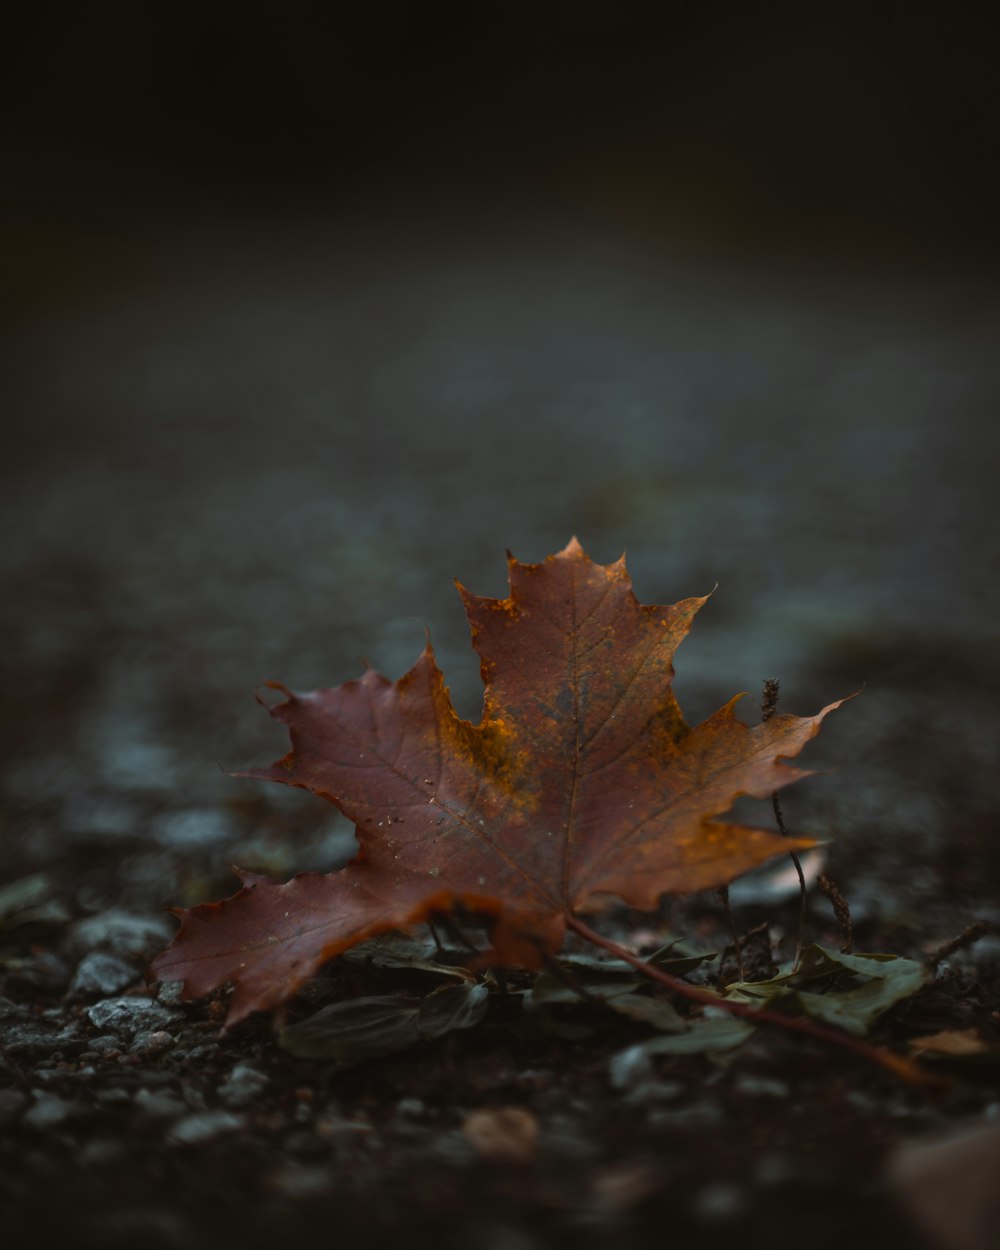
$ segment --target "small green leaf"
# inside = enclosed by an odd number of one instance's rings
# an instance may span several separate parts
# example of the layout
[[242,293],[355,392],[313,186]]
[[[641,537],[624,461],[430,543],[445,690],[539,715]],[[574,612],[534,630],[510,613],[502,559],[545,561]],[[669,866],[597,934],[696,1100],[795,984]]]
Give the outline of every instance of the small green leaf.
[[662,1031],[674,1033],[683,1032],[687,1027],[687,1023],[670,1003],[643,994],[625,993],[607,999],[607,1006],[617,1012]]
[[[586,1000],[576,987],[546,971],[539,974],[532,986],[530,993],[530,1004],[547,1006],[566,1003],[580,1003]],[[573,977],[576,983],[592,997],[607,1000],[634,991],[641,983],[639,979],[596,975],[591,971],[574,970]]]
[[308,1018],[281,1031],[279,1045],[298,1058],[353,1064],[399,1051],[421,1040],[421,1034],[417,1026],[418,1010],[411,1000],[395,996],[376,996],[357,998],[327,1006]]
[[[815,945],[804,950],[799,968],[767,981],[735,983],[726,988],[725,997],[731,1001],[766,1004],[794,1014],[803,1013],[858,1036],[864,1035],[876,1019],[899,1001],[917,992],[928,979],[929,973],[922,963],[890,955],[879,954],[843,955]],[[802,989],[798,986],[840,976],[847,982],[824,992]]]
[[666,1036],[655,1036],[627,1049],[631,1052],[641,1052],[647,1055],[683,1055],[715,1053],[732,1049],[741,1044],[754,1032],[755,1026],[745,1021],[730,1017],[723,1018],[699,1019],[687,1022],[685,1031]]

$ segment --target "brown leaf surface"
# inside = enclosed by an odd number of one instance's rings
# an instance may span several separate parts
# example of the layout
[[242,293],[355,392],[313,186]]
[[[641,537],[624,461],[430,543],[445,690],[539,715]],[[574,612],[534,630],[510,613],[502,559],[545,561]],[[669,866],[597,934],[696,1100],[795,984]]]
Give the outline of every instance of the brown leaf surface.
[[673,654],[705,599],[689,599],[668,607],[639,605],[622,559],[606,567],[593,563],[574,539],[563,551],[537,565],[509,561],[510,595],[502,601],[478,597],[461,588],[485,685],[484,712],[478,726],[457,717],[429,644],[411,671],[394,683],[371,670],[337,688],[288,696],[271,714],[289,728],[293,750],[274,766],[242,774],[305,788],[337,805],[357,826],[360,851],[354,862],[332,874],[303,874],[284,884],[242,873],[243,888],[229,899],[180,912],[183,924],[171,948],[154,962],[157,979],[184,981],[186,997],[197,997],[230,980],[236,986],[227,1023],[284,1001],[326,959],[379,932],[420,921],[455,904],[495,916],[494,953],[499,961],[536,965],[540,949],[558,950],[569,914],[597,907],[611,894],[640,909],[651,909],[662,894],[716,887],[777,854],[812,843],[714,820],[741,794],[761,798],[808,774],[789,765],[839,702],[808,719],[781,714],[751,728],[736,719],[733,700],[698,727],[687,727],[671,689]]

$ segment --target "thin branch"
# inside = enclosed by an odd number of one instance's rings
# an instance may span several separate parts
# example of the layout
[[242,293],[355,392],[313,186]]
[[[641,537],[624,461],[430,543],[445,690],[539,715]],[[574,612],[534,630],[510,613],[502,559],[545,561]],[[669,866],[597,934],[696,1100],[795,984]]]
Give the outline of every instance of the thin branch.
[[952,954],[973,944],[980,938],[988,934],[1000,932],[1000,927],[987,921],[979,920],[969,925],[958,935],[934,948],[927,956],[925,962],[927,967],[933,970],[945,959]]
[[836,918],[842,930],[843,942],[840,953],[851,954],[853,950],[853,925],[848,904],[845,898],[834,880],[827,873],[823,873],[818,876],[816,884],[824,895],[830,900]]
[[[731,932],[738,970],[738,978],[741,982],[745,980],[742,946],[741,939],[736,925],[735,918],[730,902],[729,889],[728,885],[721,885],[716,892],[718,897],[724,908]],[[721,959],[720,961],[720,977],[721,973]]]
[[[793,850],[789,854],[798,875],[800,895],[799,921],[793,968],[797,969],[800,963],[804,944],[807,898],[805,878],[800,859]],[[763,685],[761,707],[761,719],[763,723],[769,720],[777,710],[780,688],[780,679],[770,678],[764,681]],[[785,824],[777,792],[772,795],[772,804],[778,829],[782,836],[786,838],[790,835]]]
[[879,1048],[843,1032],[828,1027],[804,1017],[789,1016],[775,1011],[721,998],[714,993],[691,985],[661,970],[614,941],[602,935],[573,914],[566,917],[567,927],[581,937],[628,963],[650,979],[682,996],[704,1005],[723,1009],[731,1014],[749,1019],[755,1023],[775,1026],[844,1048],[888,1070],[894,1075],[911,1083],[931,1086],[942,1084],[941,1078],[929,1074],[915,1063],[890,1051]]

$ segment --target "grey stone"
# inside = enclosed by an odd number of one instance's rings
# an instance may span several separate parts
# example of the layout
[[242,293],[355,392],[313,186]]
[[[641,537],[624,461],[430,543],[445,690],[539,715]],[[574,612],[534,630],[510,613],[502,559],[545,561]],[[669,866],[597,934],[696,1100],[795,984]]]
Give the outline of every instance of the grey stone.
[[25,1113],[23,1119],[24,1124],[38,1131],[44,1131],[60,1125],[75,1114],[77,1108],[71,1103],[47,1092],[36,1092],[32,1106]]
[[24,991],[46,994],[58,993],[64,990],[70,978],[70,970],[66,963],[51,951],[44,951],[20,959],[7,961],[6,965],[7,973],[5,980],[8,986]]
[[173,926],[163,917],[152,915],[138,915],[119,909],[110,909],[79,921],[71,927],[70,941],[74,950],[82,955],[98,949],[124,959],[150,955],[167,944],[172,934]]
[[251,1064],[243,1062],[236,1064],[219,1090],[219,1096],[224,1105],[233,1109],[239,1109],[250,1106],[260,1095],[268,1084],[268,1078],[266,1074]]
[[737,1219],[744,1214],[747,1205],[744,1193],[739,1186],[723,1181],[718,1181],[704,1186],[696,1193],[693,1204],[694,1211],[697,1217],[706,1222],[713,1223],[729,1222]]
[[666,1080],[660,1081],[653,1080],[642,1082],[629,1090],[624,1101],[630,1105],[643,1106],[669,1101],[680,1097],[684,1092],[684,1086],[678,1081]]
[[182,1003],[184,983],[180,981],[163,981],[158,986],[156,992],[156,998],[162,1004],[169,1007],[177,1007]]
[[103,1056],[120,1053],[121,1043],[118,1038],[110,1034],[105,1034],[97,1037],[88,1039],[87,1044],[89,1050]]
[[29,1020],[6,1025],[4,1030],[3,1045],[5,1052],[10,1055],[42,1062],[56,1055],[76,1054],[85,1050],[89,1043],[72,1028],[60,1029],[46,1026],[42,1021],[34,1022]]
[[790,1098],[791,1090],[787,1083],[776,1078],[761,1077],[749,1075],[743,1075],[736,1080],[735,1088],[741,1093],[755,1097],[772,1097],[782,1099]]
[[609,1078],[614,1089],[627,1090],[647,1081],[653,1076],[653,1065],[649,1056],[641,1045],[635,1045],[615,1054],[609,1061]]
[[154,819],[150,828],[151,836],[162,845],[177,850],[205,850],[233,840],[239,834],[239,826],[230,813],[217,808],[199,807],[180,811],[164,813]]
[[181,1014],[163,1006],[151,998],[143,996],[109,998],[93,1005],[84,1013],[96,1028],[113,1032],[122,1037],[130,1039],[140,1032],[161,1030],[179,1022],[183,1018]]
[[142,1089],[137,1092],[134,1100],[135,1106],[145,1114],[153,1118],[168,1119],[178,1119],[187,1113],[188,1109],[184,1102],[168,1093],[156,1092],[146,1089]]
[[145,1030],[137,1033],[129,1048],[129,1054],[143,1055],[149,1057],[164,1053],[173,1047],[174,1039],[169,1032],[159,1029],[154,1030]]
[[103,951],[95,950],[86,955],[78,966],[69,988],[68,1001],[90,1000],[116,994],[130,985],[137,977],[136,969],[116,956]]
[[168,1140],[175,1144],[184,1145],[197,1145],[209,1141],[222,1134],[235,1131],[243,1127],[245,1122],[243,1117],[220,1111],[207,1111],[188,1116],[175,1124],[168,1134]]

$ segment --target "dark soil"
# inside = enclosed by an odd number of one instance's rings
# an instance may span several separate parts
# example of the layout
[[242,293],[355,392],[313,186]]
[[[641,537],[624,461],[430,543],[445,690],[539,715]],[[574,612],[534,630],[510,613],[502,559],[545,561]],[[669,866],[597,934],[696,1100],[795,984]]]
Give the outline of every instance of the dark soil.
[[[918,958],[978,918],[999,922],[993,626],[997,616],[991,455],[997,396],[991,292],[945,284],[697,269],[663,254],[612,248],[550,224],[484,223],[464,234],[409,221],[190,231],[132,222],[132,233],[61,237],[63,251],[85,259],[14,326],[9,374],[18,432],[5,463],[3,678],[12,709],[3,723],[4,883],[23,883],[0,928],[0,1184],[4,1244],[168,1248],[391,1241],[520,1250],[540,1245],[854,1247],[916,1244],[883,1179],[886,1158],[901,1141],[1000,1110],[997,1066],[951,1063],[947,1089],[914,1089],[844,1052],[768,1030],[724,1058],[659,1059],[614,1084],[608,1059],[649,1031],[589,1005],[562,1009],[562,1035],[527,1029],[516,998],[497,996],[480,1027],[347,1070],[291,1058],[260,1017],[220,1037],[221,1003],[150,1006],[142,971],[172,931],[163,909],[229,893],[232,861],[279,877],[344,861],[352,836],[322,803],[227,777],[218,769],[273,757],[283,746],[249,693],[264,678],[307,689],[353,676],[360,653],[394,676],[414,661],[428,621],[460,710],[475,716],[478,680],[450,576],[485,594],[503,589],[503,548],[538,560],[577,532],[598,560],[628,551],[639,598],[660,603],[722,584],[678,660],[678,690],[690,721],[777,672],[787,710],[804,713],[865,684],[865,693],[834,717],[811,761],[841,768],[798,786],[785,805],[791,830],[833,838],[829,866],[854,911],[858,948]],[[952,1028],[998,1038],[1000,943],[990,936],[944,962],[933,985],[880,1020],[872,1039],[905,1053],[912,1038]],[[462,1126],[478,1108],[522,1108],[537,1127],[536,1152],[504,1161],[479,1153]],[[417,973],[336,966],[289,1010],[297,1018],[331,994],[420,993]],[[733,889],[740,927],[769,922],[776,950],[790,954],[798,902]],[[668,925],[708,947],[728,940],[716,900],[676,902]],[[840,944],[829,903],[816,893],[808,917],[809,939]]]

